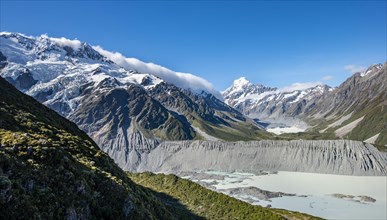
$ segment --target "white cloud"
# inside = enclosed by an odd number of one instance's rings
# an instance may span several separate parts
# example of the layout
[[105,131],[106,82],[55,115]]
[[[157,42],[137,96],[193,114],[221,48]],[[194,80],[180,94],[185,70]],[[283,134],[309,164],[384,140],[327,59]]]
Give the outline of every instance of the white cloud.
[[318,85],[322,85],[322,83],[320,82],[308,82],[302,83],[296,82],[298,83],[293,83],[292,85],[284,87],[280,89],[279,90],[279,91],[284,92],[291,92],[297,90],[303,90],[314,87]]
[[152,74],[159,77],[167,82],[172,83],[177,86],[182,88],[189,89],[195,91],[199,91],[203,90],[211,93],[218,98],[222,98],[219,92],[215,90],[212,84],[206,80],[202,78],[189,73],[176,72],[164,67],[157,64],[151,63],[146,63],[142,61],[135,58],[128,58],[117,52],[112,52],[104,50],[101,46],[93,46],[94,49],[104,56],[108,58],[117,64],[128,70],[136,70],[139,72]]
[[[173,71],[157,64],[151,63],[146,63],[142,61],[135,58],[128,58],[117,52],[112,52],[104,50],[101,46],[93,46],[94,49],[102,55],[106,57],[122,67],[129,70],[136,70],[142,73],[148,73],[157,76],[162,79],[179,87],[197,92],[205,91],[214,95],[218,98],[222,100],[223,99],[219,91],[215,90],[212,84],[206,80],[202,78],[192,74]],[[76,50],[82,46],[82,42],[76,39],[72,40],[63,37],[59,38],[50,37],[46,34],[43,34],[39,37],[43,39],[48,39],[56,44],[61,47],[68,46]],[[13,33],[7,32],[0,32],[0,35],[10,35]],[[29,37],[35,39],[37,37]],[[28,36],[22,35],[26,37]]]
[[357,66],[352,64],[350,65],[346,65],[344,68],[344,69],[349,71],[353,74],[358,72],[362,72],[362,71],[366,70],[366,67],[361,66]]
[[332,76],[328,75],[326,77],[325,75],[322,79],[322,80],[327,81],[331,80],[334,78]]
[[70,40],[63,37],[59,38],[48,37],[47,34],[43,34],[42,36],[41,34],[41,38],[48,38],[53,42],[62,47],[67,46],[68,46],[76,50],[80,48],[82,44],[79,40],[75,39],[76,40]]

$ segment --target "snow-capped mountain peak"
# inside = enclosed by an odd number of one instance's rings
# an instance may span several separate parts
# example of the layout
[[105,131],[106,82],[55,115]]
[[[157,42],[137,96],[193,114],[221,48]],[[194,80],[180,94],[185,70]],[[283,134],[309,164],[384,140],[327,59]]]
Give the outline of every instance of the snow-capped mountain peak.
[[252,83],[244,77],[240,77],[239,79],[234,80],[231,86],[221,93],[227,93],[229,94],[241,91],[242,90],[247,90],[252,89],[262,91],[262,92],[268,89],[272,89],[274,88],[267,87],[260,84],[254,84]]
[[233,84],[232,85],[233,87],[238,88],[242,88],[247,85],[251,85],[251,82],[246,79],[246,77],[241,77],[238,79],[234,80]]
[[299,123],[292,120],[285,119],[281,121],[282,116],[286,117],[288,116],[292,117],[306,111],[309,106],[313,105],[314,101],[326,93],[330,91],[330,87],[326,85],[322,85],[318,83],[314,83],[294,84],[291,86],[278,89],[264,86],[259,84],[255,85],[247,81],[245,77],[235,80],[233,84],[226,90],[222,93],[226,103],[252,118],[258,118],[261,120],[271,121],[271,119],[277,120],[276,123]]
[[80,104],[78,101],[84,90],[110,90],[116,88],[126,88],[133,84],[138,85],[146,90],[150,90],[164,81],[158,77],[150,74],[127,70],[107,58],[92,48],[89,44],[75,40],[70,40],[63,38],[51,38],[46,35],[36,37],[32,37],[16,33],[0,32],[0,52],[6,61],[2,61],[1,70],[1,76],[5,78],[25,93],[34,97],[45,104],[51,106],[56,106],[60,104],[56,109],[60,113],[65,116],[71,113]]
[[383,66],[383,64],[379,63],[380,64],[376,64],[371,66],[366,70],[360,73],[361,78],[362,77],[366,76],[371,73],[374,72],[376,72],[380,70]]
[[218,98],[223,99],[219,92],[215,90],[211,83],[202,78],[192,74],[173,71],[165,67],[152,63],[146,63],[135,58],[128,58],[117,52],[112,52],[105,50],[99,46],[92,46],[84,42],[77,40],[71,40],[64,38],[55,38],[42,35],[37,37],[29,36],[20,33],[0,32],[1,52],[6,55],[8,61],[25,65],[28,62],[39,60],[44,61],[49,60],[53,61],[68,62],[75,65],[78,63],[90,63],[88,64],[102,63],[116,65],[130,71],[135,70],[143,73],[147,73],[156,76],[165,81],[184,89],[188,89],[198,94],[203,90],[214,95]]
[[242,77],[234,81],[232,85],[224,91],[223,90],[222,94],[225,100],[225,102],[232,106],[233,105],[243,99],[252,95],[257,95],[265,92],[277,90],[274,88],[268,87],[258,84],[255,85],[249,81],[244,77]]
[[63,38],[54,38],[43,35],[36,37],[28,36],[18,33],[0,32],[1,48],[2,53],[7,54],[8,61],[25,64],[27,61],[38,60],[42,61],[47,60],[66,61],[74,63],[79,62],[86,62],[91,63],[102,62],[113,63],[111,61],[96,51],[88,44],[84,42],[80,42],[79,40],[71,40]]

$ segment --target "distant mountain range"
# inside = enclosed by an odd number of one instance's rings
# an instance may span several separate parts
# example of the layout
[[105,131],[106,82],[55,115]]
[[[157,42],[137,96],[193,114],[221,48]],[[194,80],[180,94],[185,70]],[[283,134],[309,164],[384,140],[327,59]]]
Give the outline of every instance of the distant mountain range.
[[244,77],[242,78],[235,80],[233,84],[227,89],[222,94],[226,103],[243,113],[251,118],[267,122],[269,127],[286,126],[295,126],[299,128],[306,128],[309,126],[297,117],[310,110],[315,104],[316,100],[324,94],[333,89],[326,85],[318,85],[300,90],[286,90],[264,86],[259,84],[255,85],[250,82]]
[[[316,138],[335,139],[340,138],[358,140],[381,145],[387,145],[387,95],[386,91],[387,73],[387,63],[370,66],[367,70],[354,74],[336,88],[332,88],[326,85],[317,85],[306,89],[289,91],[252,84],[243,77],[237,80],[227,89],[222,93],[226,103],[248,116],[262,123],[267,121],[268,130],[273,127],[291,127],[297,132],[305,130]],[[289,136],[294,138],[301,137],[306,137],[301,134],[297,136]]]

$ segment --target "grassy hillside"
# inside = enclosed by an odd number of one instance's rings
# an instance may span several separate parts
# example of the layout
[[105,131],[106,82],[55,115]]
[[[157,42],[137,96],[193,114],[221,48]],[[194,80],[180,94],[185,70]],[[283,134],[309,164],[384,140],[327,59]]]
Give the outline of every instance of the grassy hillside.
[[288,219],[319,219],[308,215],[284,210],[264,208],[260,206],[254,206],[247,203],[228,196],[224,194],[211,191],[191,181],[180,178],[174,175],[154,174],[146,172],[137,174],[128,173],[128,176],[136,183],[160,193],[160,198],[167,204],[173,205],[174,201],[169,199],[171,198],[162,196],[166,194],[181,202],[192,212],[207,219]]

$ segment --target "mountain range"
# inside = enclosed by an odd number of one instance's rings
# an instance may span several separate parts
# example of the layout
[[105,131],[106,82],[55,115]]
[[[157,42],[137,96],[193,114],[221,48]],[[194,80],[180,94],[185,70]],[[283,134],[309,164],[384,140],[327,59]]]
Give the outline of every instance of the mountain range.
[[[347,139],[358,140],[383,146],[387,144],[387,130],[386,126],[387,116],[386,104],[387,96],[386,89],[387,63],[373,65],[363,72],[359,72],[353,75],[337,87],[333,88],[326,85],[316,85],[308,88],[291,90],[267,87],[259,84],[255,85],[250,82],[243,77],[237,80],[227,89],[222,93],[226,103],[253,119],[266,126],[268,131],[278,132],[277,134],[288,131],[293,132],[299,132],[298,136],[286,135],[295,138],[306,136],[303,131],[316,138],[321,139]],[[282,129],[274,128],[276,127],[282,127]]]
[[101,54],[91,46],[86,43],[74,43],[44,36],[36,37],[31,37],[16,33],[8,33],[2,32],[0,36],[1,75],[18,89],[27,94],[74,122],[83,130],[105,151],[111,155],[118,152],[127,154],[136,146],[141,145],[145,149],[157,142],[168,140],[243,140],[258,139],[269,135],[258,124],[226,104],[207,91],[201,90],[191,90],[176,86],[152,74],[126,69]]
[[[298,90],[279,89],[250,83],[244,78],[236,80],[233,85],[222,93],[224,100],[208,89],[190,89],[180,83],[175,84],[164,74],[142,72],[129,66],[97,47],[78,41],[72,41],[62,38],[51,38],[45,35],[33,37],[17,33],[1,32],[0,37],[0,75],[20,90],[74,122],[83,130],[106,152],[115,159],[120,154],[120,160],[129,160],[130,152],[139,146],[146,151],[160,142],[170,140],[223,140],[228,141],[274,139],[338,139],[345,138],[365,141],[383,146],[387,143],[385,135],[385,87],[386,65],[374,65],[364,72],[355,74],[337,88],[332,88],[326,85],[320,85]],[[267,131],[279,134],[288,127],[300,133],[276,135]]]
[[258,84],[255,85],[250,82],[243,76],[242,78],[235,80],[231,86],[222,93],[226,103],[248,116],[259,121],[268,122],[268,127],[273,127],[281,125],[281,123],[286,126],[295,126],[301,129],[307,128],[307,125],[297,117],[309,110],[314,105],[316,100],[325,93],[332,89],[328,86],[324,85],[319,85],[304,89],[297,90],[281,89],[268,87]]

